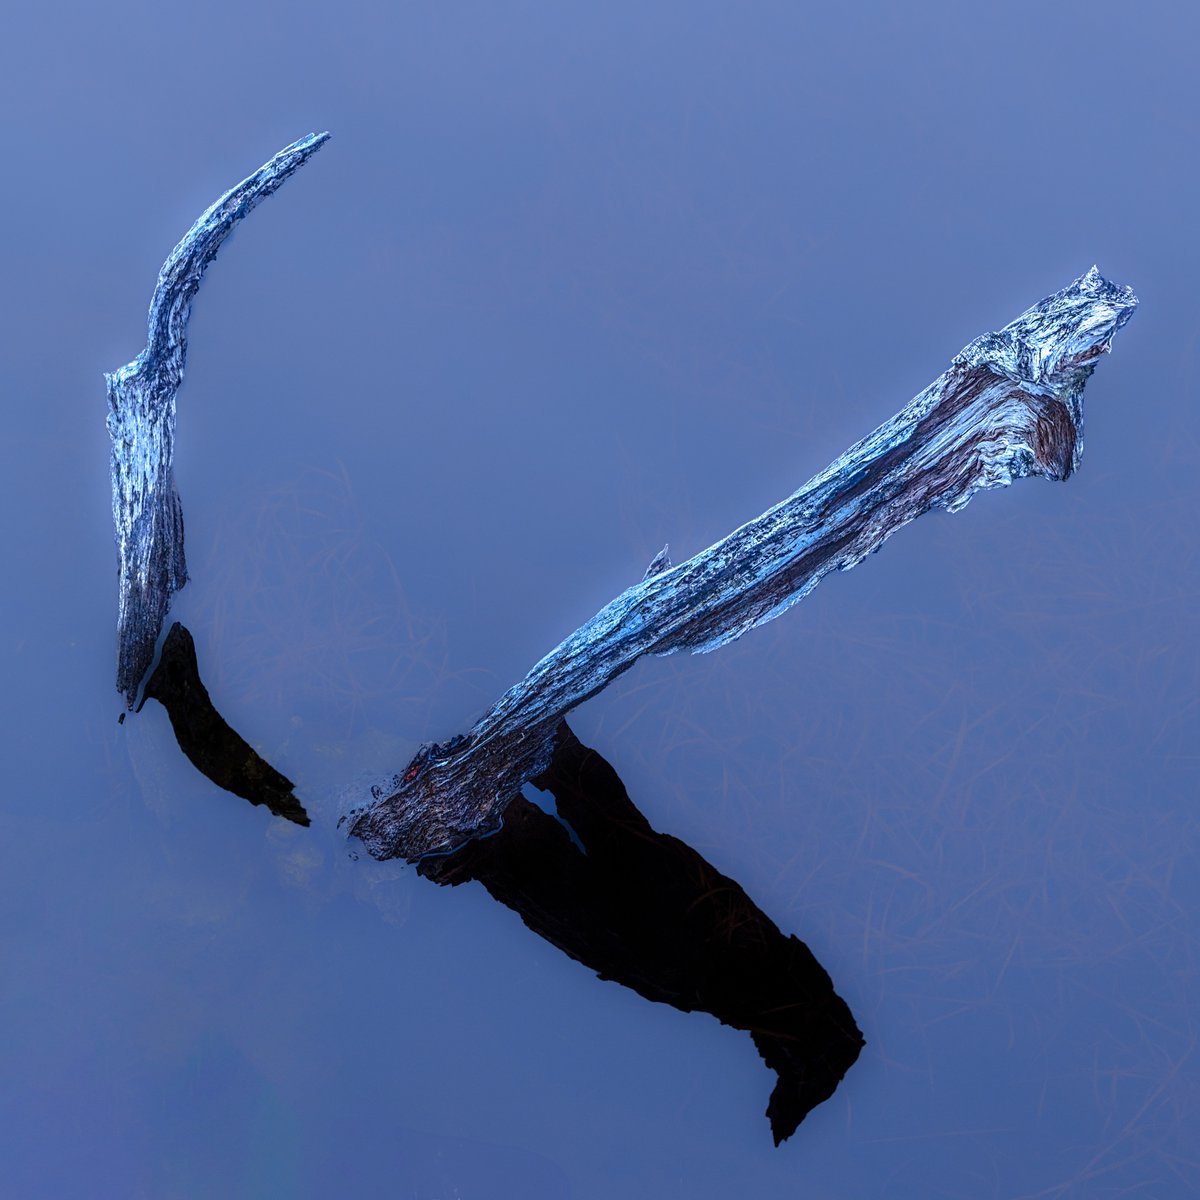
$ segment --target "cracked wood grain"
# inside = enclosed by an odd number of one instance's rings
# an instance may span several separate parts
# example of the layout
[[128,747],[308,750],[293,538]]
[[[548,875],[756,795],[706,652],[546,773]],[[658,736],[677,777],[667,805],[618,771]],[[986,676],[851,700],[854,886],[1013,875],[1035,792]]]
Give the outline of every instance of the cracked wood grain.
[[948,369],[896,414],[779,504],[682,564],[672,565],[665,552],[656,557],[644,580],[627,589],[551,651],[464,734],[424,747],[388,785],[374,789],[370,803],[348,815],[349,830],[375,858],[403,857],[412,861],[449,851],[499,827],[505,808],[528,780],[548,769],[557,725],[573,708],[596,694],[644,655],[711,651],[782,613],[810,592],[827,573],[856,566],[902,526],[932,509],[960,510],[977,491],[1001,487],[1027,475],[1065,481],[1079,464],[1083,437],[1083,391],[1091,372],[1138,305],[1132,290],[1109,283],[1095,268],[1040,302],[999,331],[978,337],[954,357]]
[[279,187],[328,140],[329,133],[313,134],[290,144],[212,204],[192,225],[162,266],[149,309],[147,345],[133,361],[106,376],[109,404],[107,424],[112,443],[112,503],[119,572],[117,690],[125,695],[127,709],[132,709],[153,655],[173,594],[187,583],[182,512],[173,472],[176,395],[184,374],[190,307],[206,270],[227,237],[249,212]]

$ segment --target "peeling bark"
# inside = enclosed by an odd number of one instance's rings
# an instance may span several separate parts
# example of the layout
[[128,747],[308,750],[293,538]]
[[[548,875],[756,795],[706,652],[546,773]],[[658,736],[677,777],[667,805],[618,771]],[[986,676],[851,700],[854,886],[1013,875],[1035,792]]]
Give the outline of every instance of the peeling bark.
[[150,662],[172,597],[187,581],[182,513],[173,473],[175,398],[183,377],[186,355],[186,329],[192,302],[206,269],[238,222],[300,167],[330,136],[325,133],[309,135],[285,148],[209,207],[186,233],[161,268],[149,311],[147,346],[134,361],[106,375],[110,410],[106,421],[112,442],[112,501],[119,569],[117,688],[131,710]]
[[1138,304],[1131,290],[1107,282],[1095,269],[1033,307],[1003,329],[976,339],[953,359],[949,369],[894,416],[781,503],[684,563],[671,567],[665,554],[656,557],[644,580],[629,588],[547,655],[463,735],[422,748],[404,771],[350,819],[350,831],[375,858],[418,858],[453,850],[469,839],[498,829],[506,808],[526,781],[548,768],[555,731],[563,717],[646,655],[711,650],[784,612],[832,570],[852,568],[906,523],[936,507],[957,512],[977,491],[1003,486],[1030,474],[1063,481],[1077,468],[1082,450],[1084,384]]

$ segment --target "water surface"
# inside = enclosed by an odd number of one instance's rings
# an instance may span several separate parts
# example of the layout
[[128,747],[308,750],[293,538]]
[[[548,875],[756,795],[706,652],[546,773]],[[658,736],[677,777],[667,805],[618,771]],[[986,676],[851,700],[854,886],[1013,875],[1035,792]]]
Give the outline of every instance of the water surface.
[[[4,46],[7,365],[6,800],[0,808],[0,1015],[4,1062],[0,1149],[10,1195],[537,1197],[1174,1196],[1195,1194],[1197,927],[1197,468],[1194,29],[1178,7],[853,5],[828,14],[667,3],[657,6],[323,6],[190,9],[65,5],[24,15]],[[394,865],[355,860],[335,828],[341,788],[463,728],[558,640],[639,576],[664,541],[678,562],[780,499],[934,378],[958,349],[1095,263],[1144,302],[1089,387],[1082,470],[1065,487],[1034,480],[914,524],[850,575],[830,578],[788,616],[711,656],[644,662],[572,718],[580,738],[611,761],[652,825],[689,843],[811,947],[853,1009],[869,1045],[841,1088],[777,1151],[762,1113],[772,1080],[740,1034],[594,979],[474,886],[443,890]],[[314,826],[294,829],[197,777],[153,705],[118,728],[113,675],[115,598],[103,377],[142,346],[151,285],[165,254],[204,206],[289,140],[322,127],[334,140],[229,243],[197,298],[179,416],[177,464],[193,578],[172,611],[195,635],[207,685],[225,718],[296,784]]]

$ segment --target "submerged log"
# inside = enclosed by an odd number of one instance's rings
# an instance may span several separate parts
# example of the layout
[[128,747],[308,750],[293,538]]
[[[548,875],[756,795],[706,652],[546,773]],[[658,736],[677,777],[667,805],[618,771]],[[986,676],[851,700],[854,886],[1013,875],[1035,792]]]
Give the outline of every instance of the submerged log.
[[259,756],[237,732],[232,729],[216,709],[200,676],[194,641],[186,627],[176,621],[165,637],[158,665],[147,681],[138,712],[148,699],[155,699],[165,708],[181,750],[193,765],[213,783],[256,806],[265,805],[271,813],[304,827],[311,821],[294,792],[294,783]]
[[980,490],[1004,486],[1028,474],[1065,481],[1079,463],[1082,448],[1084,384],[1138,304],[1132,290],[1109,283],[1094,267],[1072,284],[1035,305],[1003,329],[976,339],[954,358],[949,368],[899,412],[781,503],[687,561],[673,567],[665,553],[656,558],[644,580],[629,588],[541,660],[463,735],[422,747],[403,772],[374,794],[373,803],[350,815],[349,829],[375,858],[405,857],[411,861],[455,849],[471,838],[494,831],[524,783],[549,767],[557,725],[570,710],[597,693],[643,655],[713,650],[787,610],[832,570],[852,568],[904,525],[935,507],[957,512]]
[[183,377],[186,355],[186,329],[192,302],[206,269],[238,222],[300,167],[330,136],[314,133],[291,144],[210,206],[187,232],[161,267],[149,312],[147,345],[134,361],[106,375],[110,411],[106,420],[112,443],[112,503],[119,568],[117,689],[125,695],[127,709],[132,709],[155,648],[172,597],[187,581],[182,513],[173,473],[175,398]]
[[502,828],[493,836],[472,841],[451,855],[427,857],[417,866],[421,874],[443,885],[479,881],[496,900],[515,911],[534,932],[605,979],[618,982],[646,998],[686,1012],[707,1011],[727,1025],[749,1032],[762,1058],[778,1077],[766,1111],[776,1145],[790,1136],[812,1108],[829,1099],[865,1044],[848,1006],[835,991],[829,976],[803,941],[783,934],[735,881],[723,875],[687,844],[653,829],[629,797],[614,769],[596,752],[581,744],[564,721],[556,731],[548,766],[531,782],[556,799],[556,817],[519,795],[508,805]]

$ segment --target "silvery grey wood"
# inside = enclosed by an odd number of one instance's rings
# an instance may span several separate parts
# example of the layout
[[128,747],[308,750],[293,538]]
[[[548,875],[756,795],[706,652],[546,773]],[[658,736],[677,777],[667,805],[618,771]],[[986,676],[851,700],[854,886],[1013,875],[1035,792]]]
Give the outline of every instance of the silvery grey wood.
[[417,858],[450,850],[499,826],[506,804],[549,763],[556,726],[571,709],[593,696],[645,654],[713,650],[778,615],[805,596],[829,571],[851,569],[906,523],[936,507],[957,512],[979,490],[1004,486],[1029,474],[1065,481],[1079,463],[1082,446],[1084,384],[1138,304],[1132,290],[1109,283],[1094,267],[1070,285],[1035,305],[999,332],[982,335],[955,356],[947,370],[899,412],[781,503],[690,559],[673,567],[665,552],[656,557],[643,580],[622,593],[542,659],[462,736],[423,747],[401,775],[373,791],[372,802],[349,814],[349,830],[375,858]]
[[209,207],[182,238],[161,268],[150,306],[147,345],[134,361],[106,375],[110,411],[106,420],[112,443],[112,500],[119,575],[117,689],[125,695],[127,707],[132,708],[149,665],[172,597],[187,581],[182,513],[173,473],[175,398],[183,377],[186,355],[186,328],[193,299],[207,267],[238,222],[291,175],[328,139],[329,133],[313,133],[289,145]]

